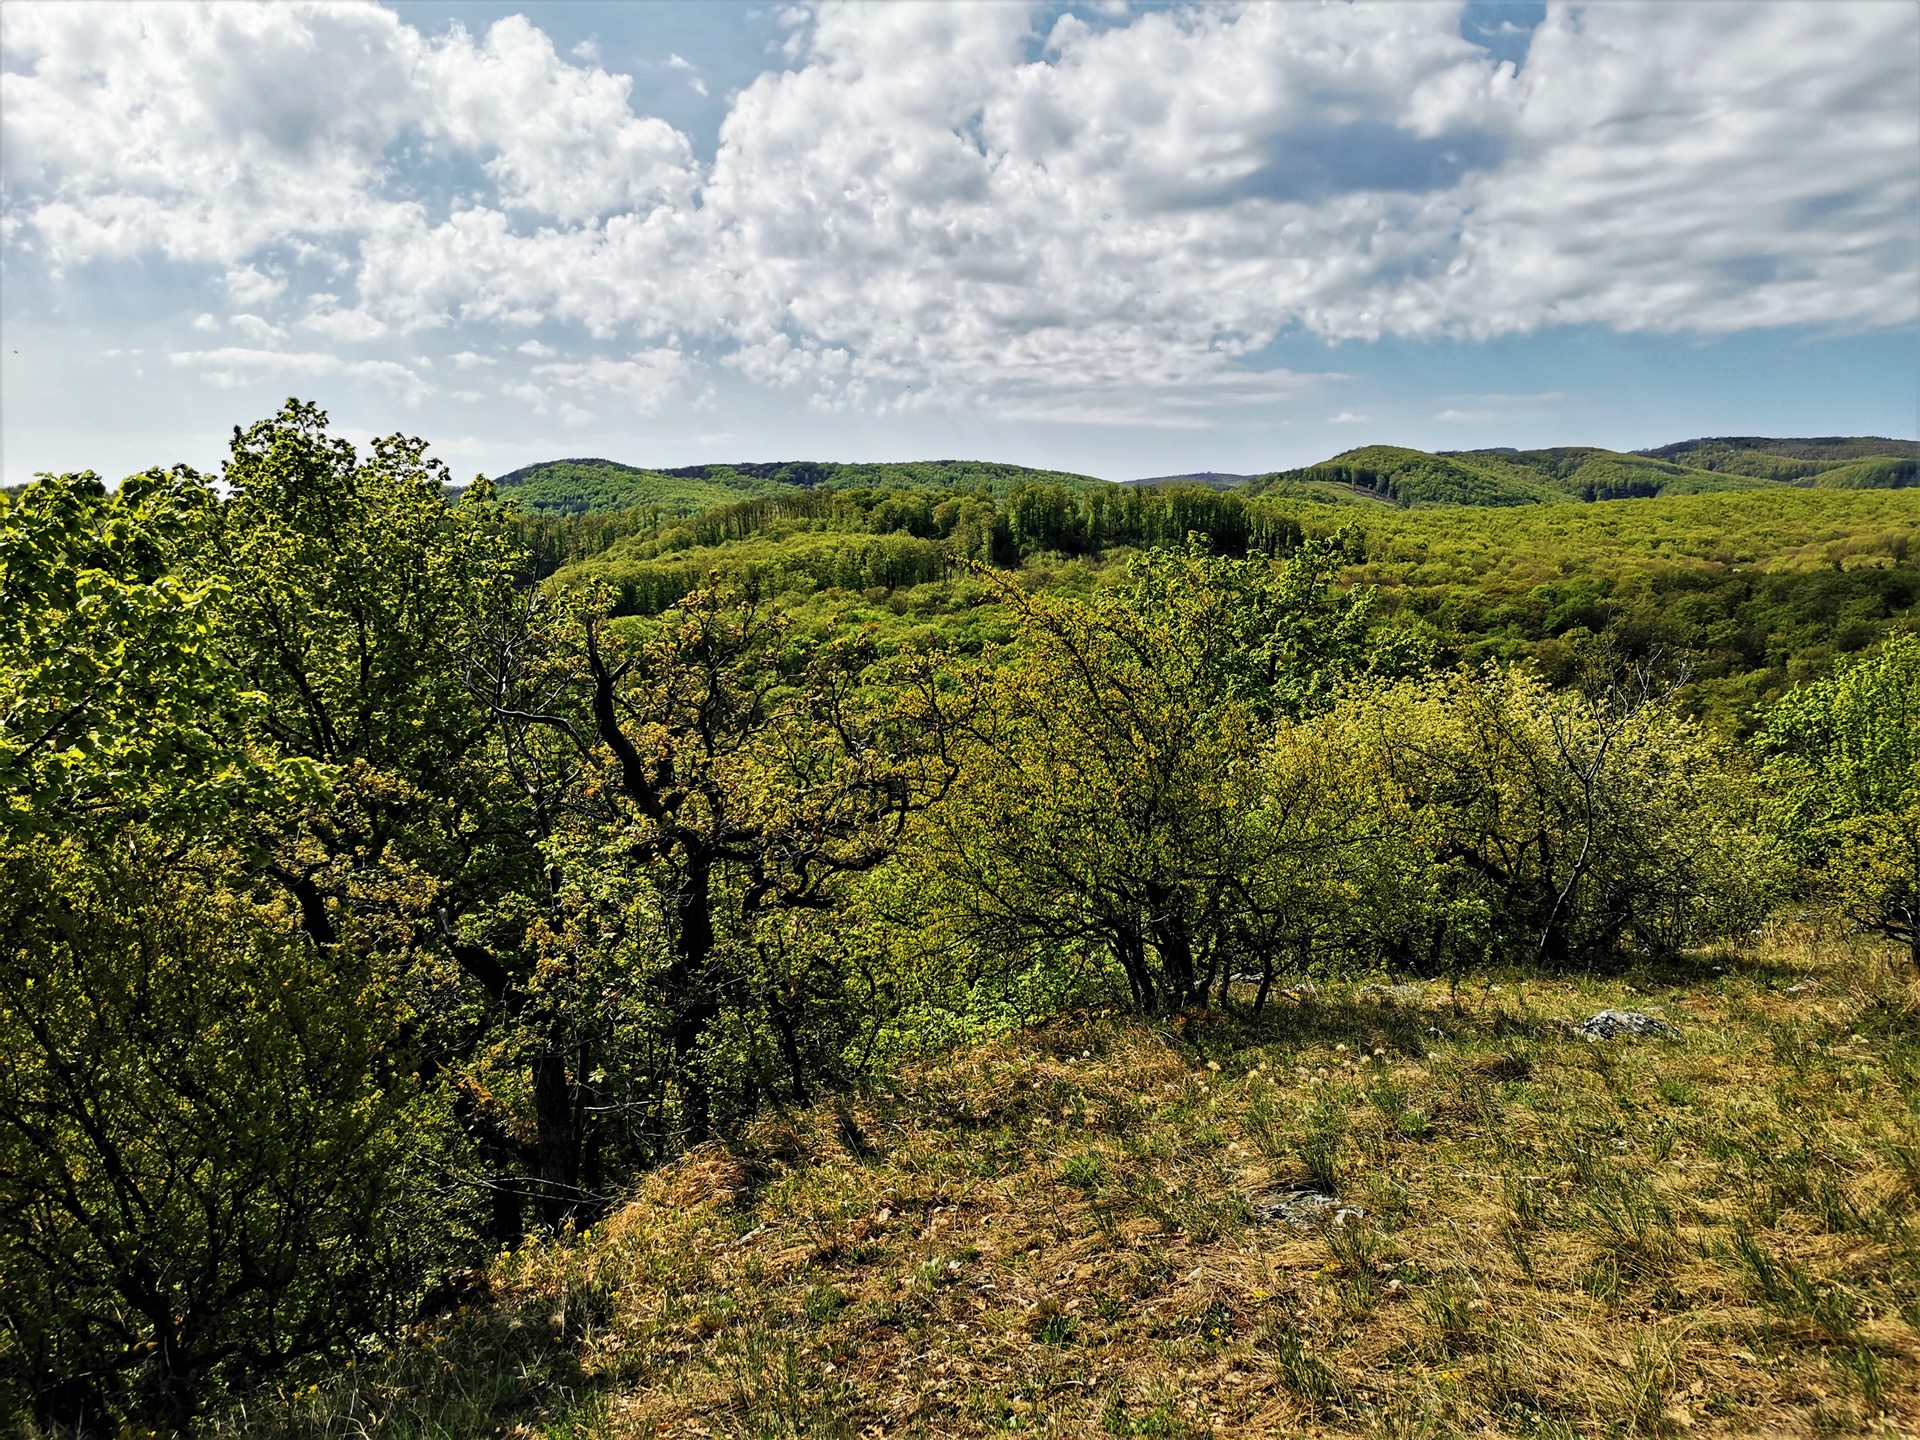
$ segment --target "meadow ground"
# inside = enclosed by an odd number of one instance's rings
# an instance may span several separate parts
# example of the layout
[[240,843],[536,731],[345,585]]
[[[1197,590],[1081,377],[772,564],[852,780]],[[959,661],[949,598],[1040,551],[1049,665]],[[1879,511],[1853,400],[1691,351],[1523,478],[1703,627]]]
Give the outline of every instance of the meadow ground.
[[[419,1326],[405,1350],[291,1398],[291,1434],[567,1437],[1323,1436],[1900,1435],[1920,1432],[1920,983],[1894,955],[1783,930],[1733,952],[1623,979],[1481,976],[1459,988],[1333,985],[1277,1000],[1259,1022],[1216,1016],[1163,1025],[1076,1016],[910,1067],[848,1100],[766,1117],[732,1147],[709,1146],[655,1175],[602,1227],[502,1255],[460,1308]],[[1582,1040],[1573,1025],[1604,1006],[1647,1011],[1680,1027],[1679,1039]]]

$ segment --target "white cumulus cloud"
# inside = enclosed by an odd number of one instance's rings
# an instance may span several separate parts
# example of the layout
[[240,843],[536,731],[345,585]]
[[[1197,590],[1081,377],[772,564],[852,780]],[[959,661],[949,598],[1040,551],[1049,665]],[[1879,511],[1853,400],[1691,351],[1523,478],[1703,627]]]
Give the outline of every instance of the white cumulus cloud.
[[350,360],[325,352],[295,352],[236,347],[174,353],[169,357],[172,366],[199,371],[214,383],[231,389],[264,381],[308,381],[341,377],[373,384],[397,396],[407,405],[416,405],[433,393],[433,388],[412,369],[397,362],[381,360]]
[[634,353],[624,359],[603,357],[581,362],[555,362],[536,365],[533,372],[551,388],[567,389],[578,395],[600,395],[619,400],[630,413],[653,415],[676,399],[698,405],[706,403],[706,395],[688,358],[679,350],[663,347]]
[[285,278],[267,273],[251,266],[241,266],[228,272],[225,278],[225,287],[230,300],[239,306],[256,307],[267,304],[283,293],[286,287]]
[[[1711,336],[1760,327],[1873,328],[1919,319],[1920,8],[1878,3],[1550,4],[1517,69],[1462,33],[1459,4],[1100,6],[1050,22],[1038,4],[828,4],[782,11],[786,59],[732,95],[709,160],[588,43],[561,54],[533,17],[430,34],[376,4],[10,6],[0,96],[5,241],[62,270],[104,258],[149,256],[222,267],[233,332],[262,348],[284,340],[277,303],[299,307],[298,329],[347,345],[447,340],[457,366],[509,329],[543,328],[513,398],[528,406],[699,403],[711,373],[870,413],[985,407],[1006,415],[1195,426],[1287,405],[1315,382],[1269,371],[1268,348],[1282,338],[1491,337],[1572,325]],[[333,269],[337,301],[306,294],[299,276]],[[663,66],[691,82],[699,67],[674,53]]]
[[287,332],[256,315],[247,312],[230,316],[228,325],[256,345],[278,344],[287,338]]

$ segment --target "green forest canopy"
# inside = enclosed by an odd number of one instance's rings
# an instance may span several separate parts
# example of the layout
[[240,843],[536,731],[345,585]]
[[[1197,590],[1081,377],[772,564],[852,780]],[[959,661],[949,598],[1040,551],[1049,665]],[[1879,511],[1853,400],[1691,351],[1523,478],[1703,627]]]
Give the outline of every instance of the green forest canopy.
[[1030,588],[1071,589],[1097,584],[1114,558],[1198,536],[1220,554],[1286,554],[1307,535],[1351,534],[1355,556],[1343,579],[1379,588],[1385,612],[1408,621],[1443,658],[1529,658],[1563,679],[1596,635],[1641,654],[1661,653],[1690,670],[1689,703],[1728,727],[1743,730],[1756,706],[1875,640],[1920,601],[1920,561],[1911,544],[1920,524],[1920,496],[1913,491],[1844,491],[1777,486],[1586,505],[1532,505],[1501,508],[1352,506],[1271,491],[1256,496],[1191,487],[1131,487],[1079,492],[1025,485],[1004,498],[889,491],[822,491],[744,501],[694,517],[600,516],[526,518],[561,588],[606,584],[618,614],[655,615],[715,575],[754,588],[824,630],[856,619],[905,644],[913,635],[972,651],[1004,635],[1010,617],[965,568],[972,563],[1022,567]]

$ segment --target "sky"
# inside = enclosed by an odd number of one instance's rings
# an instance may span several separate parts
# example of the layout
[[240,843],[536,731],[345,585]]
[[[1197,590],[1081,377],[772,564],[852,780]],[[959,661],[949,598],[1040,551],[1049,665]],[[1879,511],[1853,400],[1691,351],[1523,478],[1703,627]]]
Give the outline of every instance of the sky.
[[0,7],[0,480],[90,468],[111,479],[161,463],[216,469],[234,426],[270,416],[290,394],[320,402],[347,436],[423,435],[460,478],[565,455],[645,465],[784,459],[988,459],[1125,478],[1182,471],[1273,471],[1363,444],[1646,447],[1701,435],[1920,434],[1920,7],[1909,0],[1608,4],[649,3],[119,4],[109,0],[13,0]]

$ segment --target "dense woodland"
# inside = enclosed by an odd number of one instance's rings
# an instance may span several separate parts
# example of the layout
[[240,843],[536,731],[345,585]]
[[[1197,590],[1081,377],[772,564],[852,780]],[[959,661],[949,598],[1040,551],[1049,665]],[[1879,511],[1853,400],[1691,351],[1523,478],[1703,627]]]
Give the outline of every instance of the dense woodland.
[[396,435],[357,453],[309,404],[237,433],[220,475],[48,476],[0,501],[0,1053],[0,1394],[20,1425],[74,1435],[226,1424],[247,1397],[377,1355],[505,1246],[599,1224],[647,1173],[769,1110],[851,1094],[908,1059],[1060,1013],[1260,1016],[1302,981],[1432,979],[1455,989],[1483,970],[1606,976],[1685,954],[1789,911],[1821,914],[1920,965],[1920,576],[1911,445],[1718,440],[1633,458],[1602,452],[1359,453],[1238,490],[1126,486],[1002,467],[716,467],[610,476],[598,461],[454,489],[421,440]]
[[[1199,473],[1122,482],[1131,486],[1204,488],[1374,506],[1560,504],[1761,488],[1888,489],[1912,487],[1920,478],[1920,442],[1869,437],[1778,440],[1755,437],[1725,437],[1682,442],[1640,452],[1616,452],[1592,447],[1431,453],[1394,446],[1363,446],[1310,466],[1253,476]],[[1089,476],[1002,464],[954,461],[852,464],[810,462],[760,463],[646,469],[601,459],[577,458],[528,465],[495,478],[531,514],[565,516],[630,512],[627,529],[665,517],[690,515],[733,500],[783,495],[819,488],[991,493],[1000,497],[1021,486],[1043,486],[1078,493],[1109,491],[1110,483]]]
[[1041,485],[1016,487],[1004,498],[863,490],[812,492],[740,501],[686,519],[634,511],[561,518],[523,513],[518,522],[537,574],[568,590],[601,584],[616,615],[655,615],[714,576],[765,595],[803,629],[817,630],[855,616],[885,644],[935,644],[971,655],[1013,636],[1012,614],[972,564],[1020,573],[1023,589],[1085,592],[1137,550],[1198,540],[1223,556],[1284,555],[1309,535],[1342,543],[1341,582],[1378,590],[1377,605],[1442,663],[1529,659],[1558,684],[1570,679],[1595,636],[1632,658],[1684,658],[1681,706],[1723,730],[1749,733],[1763,703],[1826,671],[1836,656],[1867,649],[1920,599],[1920,557],[1912,549],[1915,503],[1907,491],[1821,492],[1784,488],[1610,503],[1473,509],[1367,507],[1184,487],[1077,492]]

